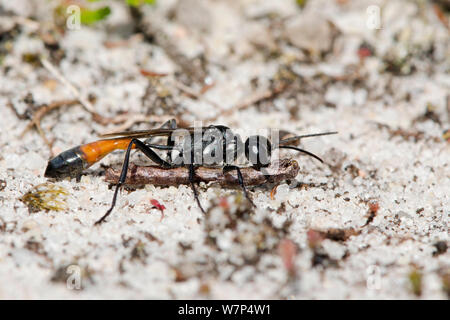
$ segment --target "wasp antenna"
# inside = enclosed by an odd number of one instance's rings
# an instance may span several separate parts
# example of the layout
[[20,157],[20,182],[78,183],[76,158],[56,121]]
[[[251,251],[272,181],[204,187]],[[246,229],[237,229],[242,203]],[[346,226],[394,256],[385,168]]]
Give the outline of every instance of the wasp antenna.
[[321,136],[328,135],[336,134],[339,132],[326,132],[322,133],[310,134],[296,136],[288,138],[281,140],[280,141],[278,145],[280,145],[294,141],[304,138]]
[[278,146],[278,148],[282,149],[280,148],[295,150],[306,154],[316,159],[322,163],[323,163],[323,160],[319,157],[312,153],[302,149],[292,146]]

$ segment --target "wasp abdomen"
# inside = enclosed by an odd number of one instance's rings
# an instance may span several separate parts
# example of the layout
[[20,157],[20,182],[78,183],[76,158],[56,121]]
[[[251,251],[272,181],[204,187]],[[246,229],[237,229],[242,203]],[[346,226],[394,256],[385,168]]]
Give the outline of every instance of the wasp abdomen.
[[61,178],[69,176],[76,176],[80,174],[87,166],[82,153],[80,146],[76,147],[63,152],[49,161],[47,167],[45,171],[44,176],[48,178]]
[[125,139],[113,139],[101,140],[78,146],[63,152],[49,161],[47,168],[44,175],[45,177],[54,178],[61,178],[69,176],[74,177],[79,176],[83,170],[89,167],[111,152],[118,149],[126,149],[131,141],[132,140],[127,138]]

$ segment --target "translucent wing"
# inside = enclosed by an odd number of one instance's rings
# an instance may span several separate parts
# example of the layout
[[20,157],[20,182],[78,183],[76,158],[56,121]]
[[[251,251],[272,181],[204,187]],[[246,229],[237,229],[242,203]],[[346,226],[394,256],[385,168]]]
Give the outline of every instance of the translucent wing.
[[[189,127],[190,128],[167,129],[160,128],[156,129],[142,130],[130,131],[116,132],[100,135],[100,137],[106,138],[110,138],[114,137],[119,138],[146,138],[156,136],[170,136],[173,134],[182,136],[183,135],[187,135],[191,134],[195,132],[195,128]],[[205,128],[201,128],[203,133]]]

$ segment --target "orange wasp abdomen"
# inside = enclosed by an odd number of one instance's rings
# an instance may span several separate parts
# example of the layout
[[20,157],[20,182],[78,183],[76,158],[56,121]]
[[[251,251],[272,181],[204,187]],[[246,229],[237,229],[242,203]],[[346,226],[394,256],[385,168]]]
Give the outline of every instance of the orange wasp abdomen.
[[50,160],[46,169],[44,176],[51,178],[60,178],[68,176],[79,176],[83,170],[89,167],[113,151],[118,150],[123,150],[127,148],[132,139],[130,138],[123,138],[119,139],[113,139],[101,140],[78,146],[63,152]]

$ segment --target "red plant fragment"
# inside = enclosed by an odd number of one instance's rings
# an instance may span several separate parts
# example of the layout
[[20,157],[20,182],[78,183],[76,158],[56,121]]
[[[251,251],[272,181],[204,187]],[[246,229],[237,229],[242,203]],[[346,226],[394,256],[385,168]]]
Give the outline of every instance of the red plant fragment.
[[277,192],[278,185],[275,185],[272,189],[270,193],[270,199],[273,200],[275,199],[275,196]]
[[369,203],[369,209],[370,213],[375,214],[376,214],[379,209],[379,203],[377,202],[372,202],[374,203]]
[[169,75],[166,73],[160,73],[148,70],[142,69],[140,69],[141,76],[142,75],[148,77],[163,77]]
[[278,248],[279,253],[282,259],[284,265],[289,274],[293,275],[294,273],[295,275],[295,266],[294,259],[296,255],[297,251],[296,246],[291,240],[287,239],[284,239],[280,241]]
[[158,200],[154,199],[151,199],[150,202],[153,206],[155,208],[161,211],[161,222],[164,217],[164,210],[166,209],[165,206],[159,203]]
[[222,197],[219,202],[219,206],[226,210],[229,209],[229,205],[228,201],[226,197]]
[[359,56],[360,60],[363,60],[368,57],[373,56],[374,53],[372,47],[371,49],[370,45],[364,43],[358,48],[357,52],[358,58]]
[[311,229],[307,231],[307,234],[308,244],[310,248],[316,248],[320,245],[324,238],[322,234],[318,231]]

